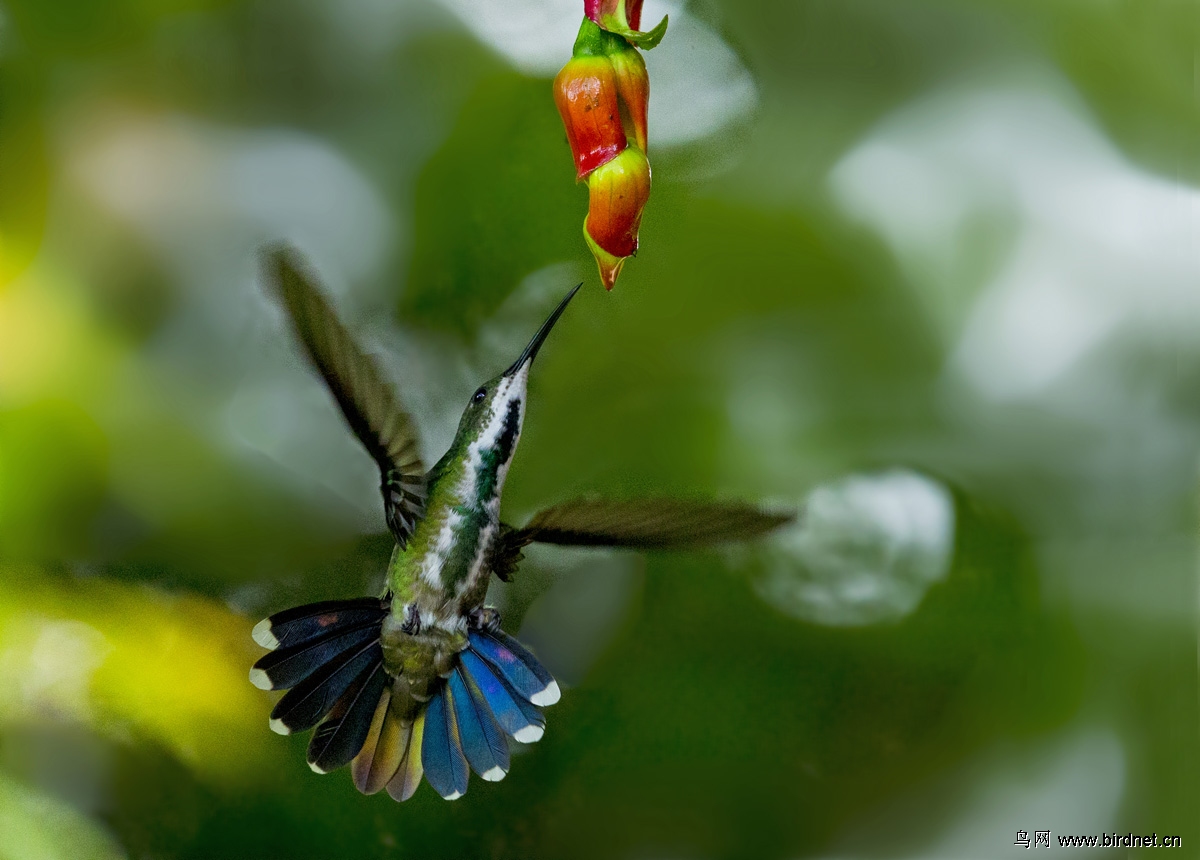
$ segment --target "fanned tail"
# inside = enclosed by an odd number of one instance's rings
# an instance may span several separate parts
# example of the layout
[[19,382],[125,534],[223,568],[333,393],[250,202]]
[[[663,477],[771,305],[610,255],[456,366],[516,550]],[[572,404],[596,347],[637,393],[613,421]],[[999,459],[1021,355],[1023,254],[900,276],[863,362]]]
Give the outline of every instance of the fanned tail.
[[469,768],[488,781],[498,781],[506,775],[510,762],[506,734],[523,743],[537,742],[544,734],[545,721],[540,708],[556,703],[560,696],[558,685],[534,655],[502,631],[470,631],[469,644],[446,683],[440,687],[426,708],[422,760],[425,778],[442,797],[453,800],[466,792]]
[[316,603],[280,612],[257,624],[252,634],[257,643],[274,650],[255,663],[249,678],[254,685],[264,690],[289,690],[271,712],[270,728],[281,734],[290,734],[319,725],[310,743],[307,759],[312,769],[323,774],[351,762],[367,740],[378,705],[388,686],[388,674],[383,670],[380,630],[388,609],[381,599],[368,599]]
[[271,713],[271,728],[285,735],[317,726],[307,751],[311,769],[322,774],[351,763],[354,785],[365,795],[385,789],[398,802],[413,796],[423,776],[444,799],[455,799],[466,793],[470,769],[489,782],[503,779],[511,765],[506,734],[523,743],[537,742],[544,734],[545,721],[540,708],[556,703],[561,695],[556,681],[529,650],[502,631],[472,630],[453,670],[426,704],[416,703],[389,675],[383,665],[380,632],[388,607],[378,598],[313,604],[275,614],[255,627],[253,635],[258,643],[274,650],[256,663],[249,676],[253,684],[267,690],[289,689]]

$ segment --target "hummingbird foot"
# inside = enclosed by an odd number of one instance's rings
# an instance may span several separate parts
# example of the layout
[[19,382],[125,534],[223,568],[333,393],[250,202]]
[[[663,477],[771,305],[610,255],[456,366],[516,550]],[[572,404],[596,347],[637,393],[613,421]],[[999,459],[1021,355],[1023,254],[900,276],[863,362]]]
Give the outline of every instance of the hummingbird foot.
[[500,629],[501,617],[499,611],[493,607],[477,607],[470,612],[468,616],[469,625],[474,629],[485,631],[489,633],[494,633]]
[[409,604],[406,611],[405,620],[400,629],[403,633],[414,636],[419,634],[421,629],[421,621],[418,609],[415,604]]

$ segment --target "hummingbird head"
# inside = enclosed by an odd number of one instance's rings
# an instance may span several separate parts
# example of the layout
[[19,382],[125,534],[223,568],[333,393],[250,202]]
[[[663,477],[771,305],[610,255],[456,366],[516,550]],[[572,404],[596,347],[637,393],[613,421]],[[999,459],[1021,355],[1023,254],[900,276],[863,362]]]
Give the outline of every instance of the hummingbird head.
[[567,306],[582,285],[577,285],[566,296],[540,327],[518,358],[504,371],[478,388],[473,394],[462,416],[452,450],[466,448],[465,457],[469,475],[473,477],[474,496],[481,503],[498,503],[501,486],[518,441],[523,422],[529,370],[539,350]]

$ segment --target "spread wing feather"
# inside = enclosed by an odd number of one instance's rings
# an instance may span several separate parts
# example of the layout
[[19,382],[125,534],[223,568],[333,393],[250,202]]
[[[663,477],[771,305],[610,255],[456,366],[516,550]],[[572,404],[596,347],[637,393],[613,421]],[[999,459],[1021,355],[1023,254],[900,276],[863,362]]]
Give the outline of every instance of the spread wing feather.
[[652,498],[618,501],[601,499],[581,498],[540,510],[522,530],[527,540],[564,545],[592,545],[652,549],[680,549],[746,539],[764,534],[794,519],[794,512],[767,512],[755,506],[741,503],[719,503],[669,498]]
[[533,542],[575,546],[600,546],[639,549],[687,549],[758,537],[794,520],[796,511],[768,511],[751,504],[651,497],[642,499],[622,500],[579,498],[549,507],[537,513],[524,528],[503,525],[492,550],[489,567],[505,581],[511,576],[522,556],[521,550]]
[[338,318],[296,253],[288,248],[278,247],[267,250],[265,260],[268,284],[287,312],[294,330],[314,367],[319,371],[352,430],[380,468],[387,522],[402,548],[424,511],[425,489],[425,469],[420,458],[414,421],[402,408],[373,360],[362,352]]

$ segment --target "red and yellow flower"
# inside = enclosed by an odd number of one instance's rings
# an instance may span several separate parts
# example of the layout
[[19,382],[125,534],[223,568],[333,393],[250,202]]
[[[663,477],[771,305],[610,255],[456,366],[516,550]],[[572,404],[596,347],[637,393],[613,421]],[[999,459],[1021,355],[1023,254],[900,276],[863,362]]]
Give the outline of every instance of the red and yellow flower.
[[616,73],[612,63],[605,56],[583,56],[572,59],[559,73],[554,82],[554,97],[565,127],[577,170],[577,180],[584,180],[593,170],[615,157],[626,148],[627,142],[620,116],[620,100]]
[[597,262],[606,289],[612,288],[627,258],[636,252],[642,212],[649,195],[651,182],[649,161],[638,146],[627,146],[619,155],[600,166],[589,177],[589,209],[584,224],[584,237]]
[[585,0],[585,15],[574,48],[572,57],[555,78],[554,95],[574,158],[578,180],[589,184],[589,209],[584,224],[584,238],[596,259],[605,289],[612,289],[626,259],[637,251],[641,217],[651,189],[650,168],[646,153],[648,144],[647,119],[649,81],[646,66],[636,46],[651,48],[662,38],[666,28],[666,18],[648,34],[639,31],[642,0]]

